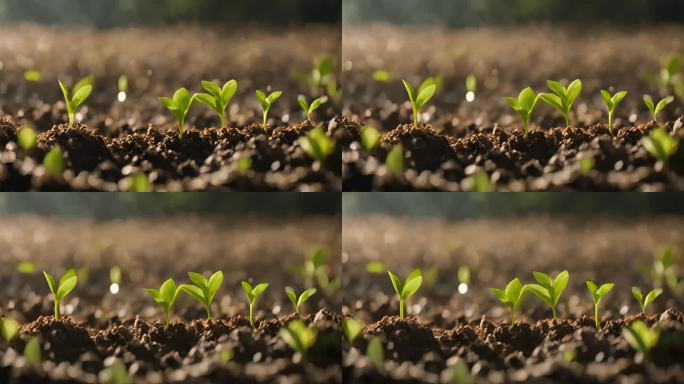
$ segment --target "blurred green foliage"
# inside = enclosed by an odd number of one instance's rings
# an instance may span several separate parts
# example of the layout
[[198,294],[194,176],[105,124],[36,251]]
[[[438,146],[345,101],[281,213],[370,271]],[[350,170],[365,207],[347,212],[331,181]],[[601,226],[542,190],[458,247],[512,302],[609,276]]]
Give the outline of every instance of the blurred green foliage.
[[29,21],[50,24],[82,24],[100,27],[112,27],[133,24],[159,24],[194,21],[198,22],[243,23],[257,22],[278,24],[317,23],[338,23],[341,17],[341,0],[264,0],[260,1],[246,0],[48,0],[0,0],[0,22],[4,23]]
[[371,21],[384,21],[396,23],[435,24],[456,27],[486,24],[499,24],[522,23],[536,21],[588,21],[641,22],[684,21],[684,1],[678,0],[505,0],[374,0],[343,0],[343,19],[345,23],[355,23]]

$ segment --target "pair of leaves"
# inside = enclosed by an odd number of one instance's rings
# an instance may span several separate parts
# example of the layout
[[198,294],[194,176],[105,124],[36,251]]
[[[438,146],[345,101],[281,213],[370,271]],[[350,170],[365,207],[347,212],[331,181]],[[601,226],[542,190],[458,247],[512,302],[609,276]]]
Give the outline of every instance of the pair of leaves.
[[417,116],[424,105],[435,95],[437,87],[434,78],[430,77],[421,83],[417,91],[414,88],[411,84],[404,80],[402,81],[407,93],[413,109],[414,121],[414,126],[417,126]]
[[618,104],[622,101],[627,94],[627,91],[620,91],[611,96],[609,92],[605,90],[601,90],[601,95],[609,113],[612,113],[616,106]]
[[238,85],[236,80],[231,80],[225,83],[222,88],[213,82],[204,80],[200,83],[207,93],[200,93],[195,95],[197,101],[213,109],[219,116],[222,126],[225,126],[225,120],[224,116],[226,107],[237,92],[238,90]]
[[253,305],[257,298],[261,296],[265,291],[269,285],[268,283],[262,283],[257,285],[253,287],[250,283],[246,281],[242,281],[242,286],[244,291],[248,298],[250,305]]
[[309,327],[301,321],[295,320],[288,324],[288,326],[280,329],[279,334],[288,345],[294,350],[305,356],[308,351],[316,342],[317,331],[314,329]]
[[263,109],[264,125],[265,127],[267,120],[267,115],[271,107],[282,95],[282,91],[276,91],[267,96],[262,90],[256,90],[256,96]]
[[403,283],[397,276],[390,271],[388,273],[395,291],[401,300],[405,300],[407,299],[417,292],[421,285],[423,280],[420,269],[414,269],[406,278]]
[[54,297],[55,301],[59,302],[71,292],[75,287],[77,283],[77,277],[76,270],[72,268],[66,271],[62,276],[58,282],[48,273],[45,271],[43,271],[46,280],[50,290]]
[[582,84],[580,80],[576,79],[569,84],[567,88],[558,82],[550,80],[547,81],[547,86],[551,93],[542,93],[539,98],[556,109],[565,117],[566,123],[568,123],[568,116],[574,102],[580,93],[582,88]]
[[638,320],[623,329],[622,335],[634,349],[644,354],[648,354],[651,349],[657,345],[661,331],[656,327],[649,327],[642,321]]
[[64,97],[70,125],[74,125],[74,112],[90,95],[93,89],[94,81],[94,77],[89,76],[82,79],[74,85],[71,91],[59,80],[58,81],[59,85]]
[[598,287],[594,282],[589,280],[586,283],[588,289],[596,305],[598,305],[601,299],[607,295],[611,291],[614,286],[614,283],[606,283]]
[[650,95],[644,95],[642,100],[652,114],[653,120],[657,122],[657,114],[663,110],[671,103],[674,101],[674,97],[668,96],[662,99],[657,103],[655,103]]
[[189,110],[195,99],[196,95],[191,95],[189,91],[185,88],[179,88],[174,94],[172,98],[164,97],[160,97],[159,99],[169,111],[173,114],[177,121],[179,130],[179,136],[182,137],[184,132],[184,123]]
[[540,272],[533,272],[534,277],[538,284],[528,284],[528,289],[543,301],[554,309],[554,312],[562,293],[567,286],[569,279],[569,271],[564,270],[553,279],[548,275]]
[[312,113],[320,107],[320,106],[328,101],[328,96],[323,96],[318,98],[314,100],[309,105],[304,95],[299,95],[297,99],[298,103],[305,113],[307,117],[307,120],[310,120]]
[[525,133],[527,135],[527,127],[533,111],[541,95],[536,95],[534,91],[531,87],[527,87],[519,93],[518,98],[510,97],[506,97],[505,100],[509,105],[519,116],[523,122]]
[[513,311],[515,311],[528,286],[527,285],[523,286],[518,278],[515,278],[508,283],[504,290],[494,288],[490,288],[490,291],[498,298],[500,302],[507,306]]
[[361,322],[352,317],[345,317],[342,322],[342,326],[343,332],[346,338],[351,345],[363,332],[364,327]]
[[678,139],[671,136],[662,128],[656,128],[649,133],[649,136],[643,137],[641,142],[649,153],[655,158],[666,164],[669,162],[669,158],[676,152],[679,143]]
[[298,142],[304,151],[312,158],[323,164],[334,151],[335,147],[333,141],[326,135],[322,126],[319,126],[309,131],[304,137],[299,138]]
[[659,288],[654,289],[647,293],[645,297],[642,292],[639,288],[634,286],[632,290],[633,295],[638,302],[643,312],[645,312],[647,307],[652,303],[662,294],[663,290]]
[[220,270],[211,275],[209,279],[206,278],[200,274],[193,272],[189,272],[188,275],[193,284],[194,285],[181,285],[181,290],[191,296],[204,306],[207,310],[208,314],[210,313],[209,308],[218,290],[221,286],[223,282],[223,274]]
[[168,314],[172,308],[180,291],[180,287],[177,287],[173,279],[167,279],[161,286],[159,290],[151,289],[146,289],[146,291],[153,299],[157,303],[161,306],[166,314]]
[[293,289],[289,287],[286,287],[285,290],[287,296],[294,306],[295,308],[295,312],[299,314],[299,309],[303,303],[304,303],[318,291],[314,288],[311,288],[304,291],[297,297],[297,295]]

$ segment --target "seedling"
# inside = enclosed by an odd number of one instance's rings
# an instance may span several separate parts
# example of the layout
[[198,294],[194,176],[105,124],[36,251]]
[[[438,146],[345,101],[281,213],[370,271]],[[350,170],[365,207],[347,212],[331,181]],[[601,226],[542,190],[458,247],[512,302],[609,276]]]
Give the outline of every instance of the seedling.
[[674,253],[672,249],[664,249],[655,259],[652,266],[651,275],[652,278],[656,287],[661,287],[665,283],[675,292],[679,284],[676,271],[677,270]]
[[179,132],[179,138],[182,138],[185,131],[185,120],[190,108],[194,101],[196,96],[191,95],[186,88],[179,88],[174,94],[172,98],[164,97],[160,97],[159,99],[169,111],[173,114],[177,121]]
[[163,283],[158,291],[154,289],[146,289],[146,291],[153,299],[156,302],[161,306],[164,313],[164,327],[167,328],[169,324],[169,318],[178,295],[180,292],[180,287],[177,287],[173,279],[168,279]]
[[577,79],[569,84],[567,88],[557,82],[549,80],[547,82],[547,86],[551,93],[542,93],[540,96],[541,100],[558,110],[564,117],[566,126],[570,126],[569,115],[573,104],[581,91],[582,85],[581,80]]
[[315,288],[311,288],[304,291],[298,297],[293,289],[289,287],[286,287],[285,290],[287,296],[295,307],[295,313],[299,315],[299,310],[302,304],[306,302],[309,298],[315,294],[317,290]]
[[609,92],[605,90],[601,90],[601,95],[608,112],[608,128],[610,133],[612,134],[612,118],[615,107],[620,103],[627,94],[627,91],[621,91],[611,96]]
[[490,288],[490,291],[498,298],[500,302],[509,307],[511,311],[511,327],[515,322],[515,316],[522,298],[529,285],[523,286],[518,278],[515,278],[508,283],[504,290]]
[[256,96],[262,107],[263,111],[263,126],[265,130],[267,126],[267,116],[270,109],[273,104],[282,96],[282,92],[278,91],[274,92],[267,96],[266,96],[264,92],[260,90],[256,90]]
[[180,287],[182,291],[190,295],[206,308],[207,319],[212,319],[211,304],[218,290],[221,286],[223,282],[223,274],[220,270],[212,274],[208,279],[200,274],[193,272],[189,272],[188,275],[193,284],[194,285],[181,285]]
[[18,336],[20,328],[20,324],[16,320],[12,318],[7,317],[0,320],[0,333],[5,341],[9,343]]
[[305,136],[299,138],[298,143],[302,148],[310,157],[323,164],[334,151],[335,147],[332,141],[325,133],[322,126],[319,126],[309,131]]
[[37,141],[37,136],[35,132],[32,128],[25,126],[18,130],[17,135],[17,141],[20,147],[26,152],[27,152],[35,148]]
[[534,277],[538,284],[529,284],[528,287],[530,291],[551,307],[554,320],[557,318],[556,308],[561,295],[568,283],[569,279],[569,274],[567,270],[564,270],[553,279],[550,276],[540,272],[533,272]]
[[346,338],[352,345],[358,337],[362,335],[363,331],[363,324],[359,321],[351,317],[345,317],[342,322],[342,326],[343,332]]
[[414,269],[406,278],[402,284],[400,279],[390,271],[387,271],[393,286],[398,296],[400,305],[400,318],[404,320],[404,305],[405,301],[418,291],[422,283],[423,278],[422,278],[420,269]]
[[639,352],[648,357],[649,354],[652,348],[656,346],[658,342],[660,334],[660,330],[656,326],[649,327],[642,321],[638,320],[623,329],[622,335],[632,347]]
[[407,93],[413,110],[413,123],[414,127],[418,128],[418,118],[421,108],[434,96],[437,87],[434,78],[430,77],[421,84],[416,92],[411,84],[404,80],[402,81]]
[[664,166],[668,166],[670,158],[676,151],[679,143],[678,139],[671,136],[662,128],[655,128],[649,134],[649,136],[643,137],[641,141],[644,146],[651,156],[662,162]]
[[378,336],[372,338],[369,342],[367,347],[366,354],[370,362],[374,365],[377,370],[382,371],[384,366],[384,351],[383,347],[382,342]]
[[651,113],[654,122],[657,124],[657,114],[666,108],[674,99],[672,96],[668,96],[662,99],[655,105],[652,98],[650,95],[643,95],[643,101]]
[[269,283],[262,283],[257,285],[253,287],[250,283],[246,281],[242,281],[242,287],[248,298],[249,304],[249,315],[250,325],[254,328],[254,320],[253,311],[255,304],[256,300],[263,294],[268,287]]
[[638,302],[641,308],[642,313],[646,314],[646,308],[658,298],[662,293],[662,289],[658,288],[651,290],[645,297],[641,291],[638,287],[634,286],[632,290],[633,295]]
[[39,342],[38,337],[34,336],[29,339],[30,340],[26,343],[23,354],[26,360],[32,367],[37,368],[41,364],[42,358],[42,354],[41,347]]
[[56,283],[54,278],[48,273],[44,271],[43,272],[49,288],[53,296],[54,306],[55,320],[59,319],[59,304],[75,287],[78,280],[75,269],[69,269],[63,274],[58,283]]
[[72,89],[71,93],[59,79],[58,82],[64,97],[70,126],[74,126],[74,114],[78,107],[83,104],[90,95],[92,91],[94,82],[94,78],[90,76],[80,80]]
[[598,310],[599,304],[603,297],[604,297],[611,291],[614,286],[614,283],[606,283],[598,287],[594,282],[590,281],[586,281],[587,287],[592,297],[594,302],[595,314],[595,324],[597,329],[600,328],[600,323],[599,319]]
[[523,123],[523,127],[524,137],[527,138],[528,134],[529,121],[536,105],[541,95],[535,95],[534,89],[527,87],[520,92],[517,98],[511,97],[506,97],[505,100],[520,117]]
[[59,178],[61,176],[64,169],[64,161],[61,149],[59,146],[55,146],[46,154],[43,160],[43,165],[47,174],[55,178]]
[[371,126],[366,126],[361,129],[360,133],[360,137],[361,143],[364,149],[369,152],[376,148],[380,141],[380,134],[377,129]]
[[390,150],[386,158],[385,162],[387,167],[396,179],[402,176],[404,171],[404,159],[403,148],[401,144],[397,144]]
[[328,101],[328,96],[323,96],[316,99],[309,105],[304,95],[299,95],[297,99],[298,103],[305,113],[307,118],[307,120],[311,121],[311,114],[320,107],[320,106]]
[[207,93],[201,93],[196,95],[197,101],[209,107],[215,111],[219,117],[221,125],[221,127],[226,127],[225,111],[229,103],[236,93],[238,89],[238,85],[236,80],[230,80],[221,88],[213,82],[209,81],[201,81],[202,86]]
[[288,324],[288,326],[280,329],[279,334],[288,345],[294,350],[304,356],[305,356],[310,348],[315,344],[317,333],[317,331],[298,320],[294,320]]

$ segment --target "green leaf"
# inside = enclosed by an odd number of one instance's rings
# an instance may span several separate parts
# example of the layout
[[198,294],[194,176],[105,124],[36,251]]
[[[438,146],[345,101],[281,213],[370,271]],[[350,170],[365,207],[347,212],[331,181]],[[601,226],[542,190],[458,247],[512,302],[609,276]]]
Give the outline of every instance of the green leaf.
[[282,91],[275,91],[277,92],[273,92],[271,95],[270,94],[266,100],[269,105],[270,105],[276,102],[282,95]]
[[603,100],[606,105],[610,111],[612,109],[612,105],[611,96],[609,92],[605,90],[601,90],[600,92]]
[[380,141],[380,134],[377,129],[371,126],[366,126],[361,129],[360,135],[361,143],[366,151],[371,151],[376,148]]
[[71,99],[69,95],[69,92],[66,86],[59,80],[58,81],[59,85],[66,103],[68,108],[70,104],[71,103]]
[[433,84],[426,87],[422,90],[419,93],[416,101],[416,105],[420,108],[426,104],[434,95],[436,91],[436,85]]
[[226,104],[234,97],[238,90],[238,84],[236,80],[231,80],[224,84],[224,85],[221,91],[221,97],[222,101]]
[[175,299],[177,288],[175,282],[171,279],[167,279],[162,285],[159,291],[161,297],[167,304],[172,304]]
[[267,283],[261,283],[254,287],[253,291],[252,289],[252,294],[256,297],[257,297],[261,296],[268,287],[270,285]]
[[405,283],[402,290],[401,299],[407,299],[413,295],[420,287],[422,283],[422,276],[415,276],[415,277],[408,279]]
[[263,108],[266,108],[267,106],[265,93],[260,90],[257,90],[256,92],[256,96],[258,100],[261,104]]
[[199,303],[204,304],[208,304],[208,301],[204,294],[203,290],[197,286],[193,285],[188,285],[182,284],[179,288],[184,292],[188,294],[198,301]]
[[18,130],[17,135],[17,141],[20,147],[25,151],[30,151],[36,147],[37,140],[37,136],[35,132],[32,128],[25,126]]
[[42,353],[40,344],[38,339],[36,336],[32,336],[26,344],[23,353],[26,360],[32,367],[37,368],[41,364],[42,360]]
[[53,295],[54,296],[56,296],[57,288],[54,278],[48,273],[46,271],[42,271],[49,287],[50,291]]
[[627,91],[622,91],[618,92],[613,96],[611,100],[616,105],[622,101],[627,94]]
[[505,289],[506,296],[510,302],[515,303],[518,301],[522,293],[522,285],[519,279],[516,278],[509,282]]
[[632,291],[633,295],[638,302],[641,307],[642,305],[642,310],[643,308],[643,295],[640,289],[639,288],[634,286],[631,291]]
[[92,91],[92,87],[91,85],[87,85],[77,90],[79,91],[76,91],[73,97],[72,104],[74,109],[78,108],[84,101],[88,98]]
[[596,294],[600,297],[603,297],[609,293],[612,289],[614,286],[614,284],[612,283],[608,283],[601,285],[597,291],[596,290]]
[[221,88],[216,84],[214,82],[202,80],[201,82],[202,88],[206,91],[212,96],[216,97],[221,98]]
[[558,302],[562,293],[565,289],[569,281],[569,273],[566,269],[556,276],[553,284],[554,292],[553,303],[555,306]]
[[567,91],[565,87],[563,86],[558,82],[550,80],[547,80],[547,86],[550,91],[554,94],[560,97],[563,97],[567,95]]
[[567,106],[569,110],[570,108],[580,93],[582,88],[582,84],[580,80],[578,79],[577,79],[572,82],[569,85],[567,89]]
[[297,99],[297,101],[299,105],[304,111],[304,112],[308,114],[309,112],[309,107],[307,102],[305,96],[301,95],[299,95]]
[[652,114],[655,114],[655,107],[653,103],[652,98],[648,95],[644,95],[643,97],[643,101],[644,103]]
[[379,337],[373,337],[368,344],[366,354],[370,362],[379,370],[383,370],[384,360],[384,352],[383,348],[382,343]]
[[152,191],[152,186],[147,176],[143,172],[138,172],[129,178],[130,182],[129,191],[130,192],[144,193]]
[[43,160],[43,165],[48,175],[56,178],[61,177],[62,173],[64,169],[64,162],[61,150],[59,146],[55,146],[46,154]]
[[395,275],[390,271],[388,271],[388,274],[391,280],[393,286],[397,295],[401,296],[401,292],[403,291],[403,287],[401,282],[397,276]]
[[7,317],[0,320],[0,332],[4,340],[9,343],[18,336],[20,329],[20,324],[16,320],[12,318]]
[[217,271],[210,277],[208,283],[209,301],[212,302],[215,295],[220,288],[223,283],[223,272],[221,271]]
[[477,79],[474,74],[469,74],[466,78],[465,82],[466,88],[467,91],[472,92],[476,92],[477,88]]
[[398,178],[403,174],[404,170],[404,158],[403,149],[401,144],[397,144],[389,152],[386,158],[386,164],[388,168],[393,175]]
[[67,295],[75,288],[77,282],[77,278],[76,276],[72,276],[61,282],[60,283],[59,288],[58,288],[56,296],[58,300],[62,299]]
[[298,307],[297,299],[296,294],[292,288],[288,287],[286,287],[285,290],[287,296],[292,303],[295,307]]
[[177,108],[176,104],[175,103],[171,98],[165,97],[159,97],[158,99],[167,109],[172,110],[176,110]]
[[243,290],[251,300],[253,287],[252,286],[249,282],[245,281],[243,281],[241,282]]
[[[81,89],[89,86],[92,89],[94,85],[95,79],[93,76],[87,76],[79,81],[74,86],[72,90],[72,94],[74,95],[78,93]],[[76,97],[72,97],[73,100]]]
[[322,104],[327,102],[329,100],[328,99],[325,95],[314,100],[308,110],[309,113],[311,113],[318,109]]
[[314,288],[311,288],[306,290],[299,296],[298,302],[297,300],[297,305],[300,306],[304,303],[318,291]]
[[193,272],[188,272],[188,276],[193,283],[194,284],[198,287],[202,289],[203,289],[207,288],[208,282],[201,274]]
[[389,82],[391,77],[389,72],[385,70],[376,70],[372,73],[372,77],[374,81],[382,83],[386,83]]
[[36,267],[35,269],[35,264],[29,261],[23,261],[18,263],[16,267],[16,271],[23,274],[31,274],[35,273]]
[[646,297],[644,301],[644,308],[646,307],[655,301],[662,293],[662,289],[658,288],[649,292]]
[[594,296],[595,295],[598,288],[597,287],[592,281],[586,281],[586,284],[589,291],[592,296]]
[[404,86],[408,95],[411,104],[415,104],[415,101],[414,90],[410,83],[404,80],[402,80]]
[[655,108],[655,112],[656,114],[663,110],[666,106],[670,104],[674,99],[672,96],[669,96],[665,98],[660,100],[656,106]]
[[28,70],[24,72],[24,78],[27,82],[31,82],[36,83],[40,82],[42,78],[42,76],[41,72],[34,70]]
[[517,111],[520,107],[518,103],[518,99],[511,97],[505,97],[504,99],[509,106],[510,106],[515,110]]
[[347,340],[352,344],[363,332],[363,325],[359,321],[352,317],[345,317],[342,322],[342,326],[343,332]]
[[529,284],[528,287],[529,290],[547,304],[551,306],[553,306],[552,298],[551,298],[549,289],[541,285],[537,284]]
[[385,269],[386,271],[386,267],[382,262],[378,261],[372,261],[366,264],[366,271],[373,274],[382,274]]
[[216,103],[216,99],[212,96],[208,94],[200,93],[195,96],[197,101],[200,103],[205,105],[209,107],[219,114],[223,112],[220,108]]
[[489,288],[492,293],[503,303],[508,303],[509,300],[508,299],[504,290],[493,288]]
[[527,87],[521,91],[518,96],[518,107],[523,109],[529,113],[531,112],[534,107],[536,103],[537,97],[534,91],[531,87]]
[[562,113],[566,113],[563,107],[561,99],[556,95],[547,93],[544,93],[540,95],[540,99],[553,107]]
[[553,287],[553,282],[549,276],[543,273],[539,272],[533,272],[533,275],[538,284],[543,287],[548,289]]

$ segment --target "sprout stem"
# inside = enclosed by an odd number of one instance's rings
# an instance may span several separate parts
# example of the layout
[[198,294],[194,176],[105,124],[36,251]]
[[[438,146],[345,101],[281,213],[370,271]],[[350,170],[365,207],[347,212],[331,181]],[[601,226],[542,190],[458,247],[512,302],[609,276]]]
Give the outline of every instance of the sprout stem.
[[569,127],[570,125],[569,119],[567,114],[564,115],[564,116],[566,127]]
[[254,328],[253,309],[253,304],[250,304],[249,311],[249,315],[250,325]]
[[600,325],[598,313],[598,303],[596,303],[595,306],[595,324],[597,329],[601,328],[600,327]]
[[556,306],[552,307],[552,311],[553,319],[555,320],[557,317],[556,308],[554,307]]
[[414,127],[417,128],[418,126],[417,110],[415,106],[413,106],[413,119]]
[[168,328],[169,322],[169,311],[165,311],[164,318],[164,322],[165,324],[164,329],[166,330]]
[[58,320],[59,318],[59,304],[57,300],[56,301],[55,299],[54,304],[55,320]]
[[404,300],[402,299],[400,299],[400,319],[404,319]]
[[608,127],[609,131],[611,134],[613,133],[612,128],[612,112],[609,112],[608,115]]
[[212,317],[211,311],[209,306],[207,306],[205,307],[206,311],[208,320],[209,319],[213,318]]

